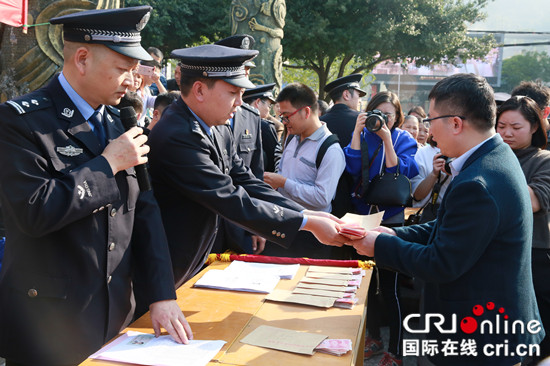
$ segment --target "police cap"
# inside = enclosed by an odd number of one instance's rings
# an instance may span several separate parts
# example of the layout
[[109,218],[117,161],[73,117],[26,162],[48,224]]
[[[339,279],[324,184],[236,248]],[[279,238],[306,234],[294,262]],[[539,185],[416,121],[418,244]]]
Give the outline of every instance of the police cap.
[[353,74],[339,78],[331,82],[324,87],[324,91],[332,97],[339,92],[348,89],[353,89],[358,90],[360,97],[366,96],[366,92],[360,88],[360,82],[362,78],[362,74],[356,73],[358,74]]
[[65,41],[94,44],[102,44],[114,51],[123,55],[140,60],[152,60],[152,58],[146,50],[140,45],[141,37],[140,32],[148,22],[152,8],[149,6],[139,6],[119,9],[106,9],[83,11],[50,19],[50,24],[63,24],[63,33]]
[[[214,43],[215,44],[224,46],[228,47],[244,49],[251,49],[255,43],[254,39],[251,35],[243,34],[237,34],[239,35],[234,35],[220,40]],[[248,67],[253,68],[257,66],[251,61],[247,61],[244,65]]]
[[256,86],[247,78],[244,63],[252,59],[258,55],[258,51],[233,48],[212,44],[208,44],[195,47],[173,50],[171,56],[180,60],[179,64],[181,73],[186,75],[190,75],[223,80],[230,84],[243,88],[253,88]]
[[243,94],[243,100],[248,101],[252,101],[258,98],[268,98],[271,102],[275,103],[276,101],[273,95],[272,91],[276,83],[271,83],[269,84],[261,85],[251,89],[247,89]]

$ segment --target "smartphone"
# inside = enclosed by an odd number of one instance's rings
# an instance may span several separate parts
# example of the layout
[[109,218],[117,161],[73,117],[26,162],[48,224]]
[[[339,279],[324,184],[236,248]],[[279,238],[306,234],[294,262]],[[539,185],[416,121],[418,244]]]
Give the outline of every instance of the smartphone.
[[152,76],[154,73],[154,68],[155,67],[151,66],[140,65],[142,64],[138,65],[138,69],[137,72],[142,75],[148,76]]

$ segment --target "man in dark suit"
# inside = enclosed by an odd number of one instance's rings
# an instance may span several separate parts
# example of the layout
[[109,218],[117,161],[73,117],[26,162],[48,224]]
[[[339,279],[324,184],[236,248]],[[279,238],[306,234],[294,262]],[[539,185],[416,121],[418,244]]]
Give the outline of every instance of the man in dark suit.
[[[360,88],[360,82],[362,78],[362,74],[353,74],[339,78],[326,85],[324,89],[330,96],[334,103],[329,111],[319,118],[326,123],[329,130],[334,134],[338,136],[341,147],[343,148],[349,145],[356,123],[357,118],[359,111],[360,98],[366,95],[366,92]],[[333,202],[333,213],[338,216],[341,216],[348,212],[353,211],[353,205],[351,201],[351,196],[353,185],[353,177],[349,174],[345,170],[341,177],[337,188],[337,192]],[[342,259],[346,259],[346,249],[336,251],[341,253]]]
[[[236,109],[234,116],[230,119],[228,124],[233,135],[237,153],[244,163],[258,179],[263,179],[264,165],[264,157],[262,145],[261,119],[259,111],[246,103],[244,103]],[[248,254],[259,253],[264,249],[265,243],[265,239],[251,233],[220,217],[220,222],[214,246],[213,251],[218,253],[230,250],[241,253],[243,252]],[[230,36],[215,43],[216,44],[234,48],[247,50],[251,48],[255,42],[253,37],[248,34]],[[245,63],[245,72],[256,65],[250,60]],[[226,129],[225,125],[220,128]]]
[[149,136],[151,149],[149,157],[153,187],[161,209],[164,225],[168,238],[176,284],[180,285],[192,277],[202,266],[206,257],[210,252],[217,228],[218,215],[256,234],[284,246],[291,243],[298,230],[312,231],[323,243],[343,244],[344,238],[337,233],[337,219],[326,214],[307,211],[297,204],[283,197],[253,175],[237,154],[231,131],[226,124],[242,101],[241,97],[245,88],[254,86],[247,78],[243,64],[257,55],[258,51],[232,48],[216,45],[205,45],[196,47],[172,51],[172,56],[180,59],[181,81],[181,98],[166,111]]
[[[430,130],[442,153],[455,159],[451,163],[452,181],[441,204],[436,220],[425,224],[391,229],[382,227],[369,232],[364,239],[352,242],[359,254],[375,257],[377,265],[426,280],[424,300],[426,314],[440,314],[444,319],[443,330],[451,329],[453,315],[459,323],[451,333],[439,332],[433,322],[427,321],[429,329],[425,339],[435,341],[440,352],[429,357],[437,365],[518,365],[529,346],[538,344],[544,336],[535,298],[530,268],[531,258],[532,214],[529,194],[518,162],[511,150],[495,132],[495,103],[492,89],[484,78],[471,74],[457,74],[438,82],[430,93],[430,117],[424,121],[431,124]],[[459,345],[468,342],[475,344],[476,356],[468,355],[464,352],[449,353],[443,352],[444,341]],[[503,322],[521,322],[526,328],[505,329]]]
[[132,75],[140,59],[150,59],[139,43],[139,32],[147,22],[152,7],[143,6],[123,9],[87,11],[52,19],[51,24],[64,24],[64,68],[45,88],[0,105],[0,123],[3,131],[0,137],[0,195],[8,236],[0,279],[0,356],[7,358],[7,365],[73,365],[79,363],[127,326],[133,314],[131,299],[133,271],[138,271],[143,279],[137,289],[150,306],[152,323],[158,335],[162,326],[179,342],[186,342],[192,333],[176,302],[168,248],[158,207],[151,191],[140,193],[133,166],[146,163],[147,139],[136,126],[125,133],[116,110],[108,105],[116,105],[133,82]]

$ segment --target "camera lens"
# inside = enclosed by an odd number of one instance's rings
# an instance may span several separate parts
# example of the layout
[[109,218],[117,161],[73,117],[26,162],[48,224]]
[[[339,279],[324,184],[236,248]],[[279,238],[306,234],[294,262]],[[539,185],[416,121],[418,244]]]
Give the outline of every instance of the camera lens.
[[380,130],[387,121],[387,116],[379,110],[375,110],[367,112],[367,117],[365,123],[365,125],[368,131],[372,132],[376,132]]

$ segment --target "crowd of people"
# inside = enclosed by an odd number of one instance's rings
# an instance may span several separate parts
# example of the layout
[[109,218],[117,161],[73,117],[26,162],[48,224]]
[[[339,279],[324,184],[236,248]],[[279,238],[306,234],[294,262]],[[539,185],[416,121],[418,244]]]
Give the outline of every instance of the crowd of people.
[[[139,35],[150,15],[149,5],[123,9],[86,11],[49,20],[64,27],[64,68],[46,87],[0,105],[0,151],[5,158],[0,161],[0,197],[7,238],[0,276],[0,353],[9,366],[78,364],[147,310],[157,336],[163,327],[178,343],[187,343],[194,334],[176,303],[175,289],[199,272],[208,253],[230,251],[278,256],[341,259],[374,258],[377,264],[369,288],[365,358],[384,352],[380,365],[403,365],[403,314],[400,298],[400,277],[414,278],[423,287],[421,312],[465,319],[474,313],[481,322],[491,314],[475,312],[478,304],[497,304],[513,320],[539,323],[537,331],[490,334],[479,332],[467,336],[479,345],[477,356],[432,354],[430,360],[437,365],[518,365],[523,359],[519,353],[491,355],[481,352],[484,344],[540,345],[532,364],[550,354],[550,345],[543,328],[550,329],[550,288],[548,284],[550,249],[550,154],[547,150],[550,89],[536,83],[523,83],[497,108],[492,89],[484,78],[471,74],[457,74],[437,82],[429,96],[429,117],[421,105],[404,112],[398,95],[388,90],[369,96],[365,111],[359,111],[360,100],[368,95],[360,87],[361,73],[340,77],[325,86],[332,105],[320,100],[310,86],[290,82],[274,97],[274,84],[255,86],[247,77],[259,52],[250,48],[255,39],[248,35],[235,35],[211,44],[171,51],[171,57],[179,60],[172,80],[160,74],[164,55],[156,48],[143,49]],[[400,204],[371,194],[378,178],[386,174],[405,177],[411,182],[410,202]],[[382,225],[361,238],[350,238],[339,233],[346,211],[364,215],[384,211]],[[461,342],[465,334],[448,334],[432,329],[425,336],[435,342]],[[120,108],[134,109],[137,127],[124,128]],[[391,333],[386,349],[380,336],[381,319],[386,317]],[[418,220],[413,223],[406,219],[405,206],[418,207]],[[146,165],[153,190],[145,189],[139,176]]]

